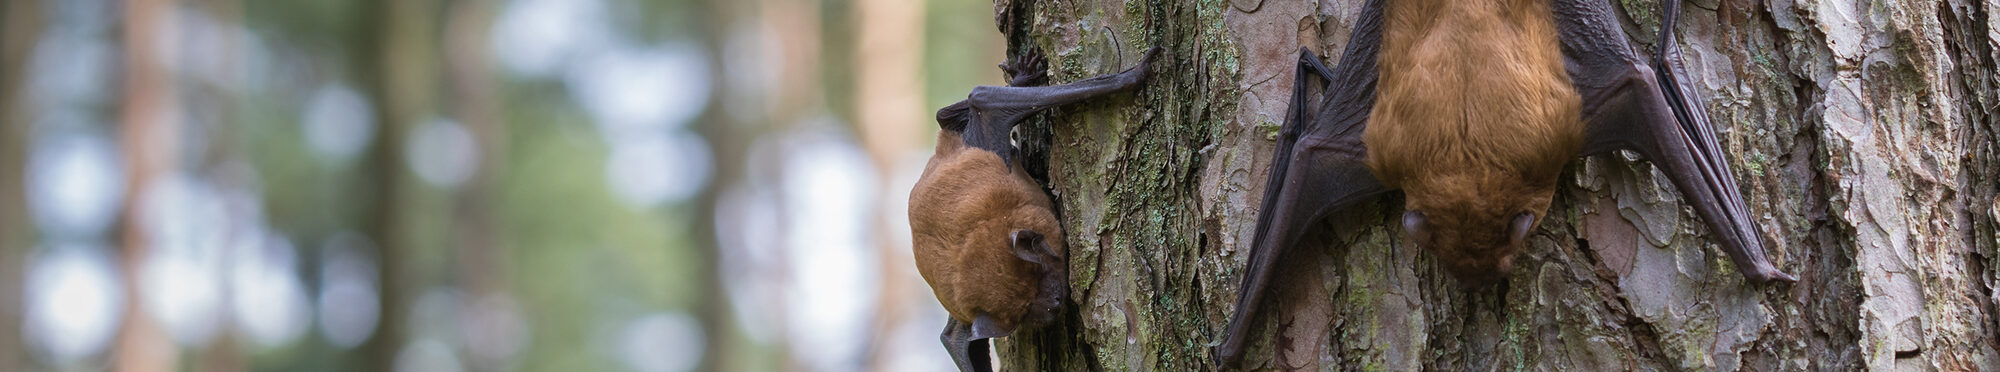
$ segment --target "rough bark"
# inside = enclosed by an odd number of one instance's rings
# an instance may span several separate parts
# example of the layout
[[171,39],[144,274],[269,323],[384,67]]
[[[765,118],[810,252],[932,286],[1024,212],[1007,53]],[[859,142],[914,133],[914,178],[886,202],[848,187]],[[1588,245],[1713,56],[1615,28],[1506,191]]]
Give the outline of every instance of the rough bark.
[[[2000,368],[2000,279],[1995,197],[2000,189],[2000,146],[1996,146],[2000,45],[1996,0],[1899,1],[1817,0],[1693,1],[1685,7],[1678,33],[1695,86],[1704,98],[1773,262],[1801,279],[1794,285],[1748,285],[1708,238],[1709,233],[1652,164],[1625,154],[1573,160],[1556,201],[1504,284],[1465,290],[1436,268],[1429,253],[1409,246],[1390,222],[1400,213],[1401,197],[1391,196],[1328,219],[1315,242],[1290,256],[1255,328],[1245,365],[1253,369],[1473,370],[1506,369],[1990,370]],[[1057,83],[1118,70],[1154,44],[1167,47],[1168,57],[1146,88],[1131,96],[1061,111],[1022,129],[1031,171],[1043,172],[1060,207],[1070,249],[1072,303],[1060,324],[1005,339],[998,344],[1004,367],[1014,370],[1210,370],[1208,350],[1232,313],[1272,149],[1291,87],[1294,52],[1301,46],[1334,56],[1342,49],[1361,1],[997,1],[996,19],[1009,34],[1010,55],[1030,46],[1046,51]],[[1659,2],[1616,0],[1627,32],[1647,54],[1655,47]]]

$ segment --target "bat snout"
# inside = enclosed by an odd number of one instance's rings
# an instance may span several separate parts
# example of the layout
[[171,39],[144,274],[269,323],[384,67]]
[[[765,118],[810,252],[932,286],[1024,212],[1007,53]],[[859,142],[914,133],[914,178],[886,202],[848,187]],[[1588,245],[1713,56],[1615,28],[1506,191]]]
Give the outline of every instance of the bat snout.
[[1520,251],[1521,246],[1518,242],[1504,241],[1481,244],[1464,244],[1465,240],[1449,239],[1454,241],[1445,246],[1432,246],[1431,251],[1436,253],[1441,267],[1464,284],[1473,285],[1505,279],[1513,268],[1514,255]]
[[1477,285],[1495,281],[1504,280],[1511,271],[1511,257],[1505,257],[1494,260],[1467,260],[1460,264],[1446,266],[1447,271],[1463,284],[1468,285]]
[[1436,211],[1430,214],[1411,209],[1404,214],[1402,222],[1407,238],[1417,246],[1434,254],[1442,269],[1464,283],[1469,284],[1502,280],[1511,271],[1513,255],[1524,245],[1524,231],[1534,223],[1532,214],[1522,214],[1509,219],[1506,230],[1485,227],[1495,223],[1465,217],[1458,211]]

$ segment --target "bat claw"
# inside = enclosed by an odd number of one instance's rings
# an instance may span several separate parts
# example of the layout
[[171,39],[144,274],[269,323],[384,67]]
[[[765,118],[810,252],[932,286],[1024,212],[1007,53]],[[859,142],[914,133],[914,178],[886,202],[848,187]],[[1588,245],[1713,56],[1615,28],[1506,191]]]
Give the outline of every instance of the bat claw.
[[1797,278],[1791,275],[1779,272],[1774,279],[1775,280],[1788,283],[1793,283],[1797,282]]
[[1770,267],[1763,267],[1746,273],[1749,280],[1754,283],[1796,283],[1798,279],[1794,276]]
[[1156,46],[1149,49],[1143,59],[1137,64],[1122,71],[1118,75],[1121,81],[1126,81],[1120,85],[1133,86],[1138,86],[1144,83],[1151,74],[1151,64],[1164,53],[1163,48]]

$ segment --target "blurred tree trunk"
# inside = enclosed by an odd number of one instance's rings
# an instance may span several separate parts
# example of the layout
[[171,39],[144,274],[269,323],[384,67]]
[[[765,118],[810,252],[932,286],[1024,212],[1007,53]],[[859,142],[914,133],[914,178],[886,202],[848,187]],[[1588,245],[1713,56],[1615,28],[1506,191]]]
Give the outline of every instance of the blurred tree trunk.
[[29,87],[22,82],[34,44],[39,38],[43,20],[40,1],[14,0],[0,7],[0,40],[0,370],[23,370],[27,367],[22,328],[24,309],[25,254],[33,245],[34,226],[29,219],[26,202],[24,176],[32,116],[27,111],[28,103],[23,94]]
[[452,2],[446,33],[448,75],[453,113],[472,135],[479,150],[478,168],[457,193],[456,228],[460,247],[456,264],[469,293],[481,296],[500,292],[504,283],[502,256],[494,221],[493,198],[500,171],[504,169],[506,129],[501,119],[496,95],[498,91],[488,57],[487,40],[497,8],[495,2],[486,0],[460,0]]
[[[705,356],[696,371],[729,371],[761,368],[783,370],[804,370],[797,352],[813,346],[794,343],[787,313],[804,307],[787,306],[790,296],[775,296],[775,307],[744,310],[758,321],[778,321],[760,325],[774,338],[771,345],[753,344],[733,312],[726,284],[728,280],[769,280],[784,291],[793,289],[789,263],[782,259],[765,266],[724,267],[722,239],[717,229],[737,229],[733,226],[718,226],[718,218],[750,207],[749,202],[728,202],[733,198],[773,197],[751,181],[752,170],[774,166],[770,164],[753,164],[752,145],[761,135],[783,132],[799,123],[817,119],[827,101],[821,75],[825,71],[845,71],[822,52],[830,52],[824,44],[821,3],[813,0],[763,0],[757,1],[703,0],[692,13],[710,15],[698,18],[716,80],[710,101],[692,129],[707,141],[713,153],[713,177],[696,198],[693,233],[700,245],[699,277],[708,279],[697,298],[707,299],[695,310],[704,327]],[[756,233],[782,237],[789,228],[780,223],[775,231],[761,231]],[[757,78],[743,78],[753,74],[762,74]],[[751,270],[746,273],[724,270]]]
[[[695,237],[697,254],[701,262],[693,266],[701,280],[696,298],[702,299],[692,313],[701,322],[703,353],[694,371],[731,371],[744,369],[734,355],[747,342],[738,328],[725,285],[728,275],[722,271],[722,250],[717,221],[724,192],[744,177],[746,160],[752,131],[745,129],[746,125],[723,113],[724,100],[735,96],[727,79],[716,79],[710,87],[710,99],[692,128],[709,144],[713,152],[714,173],[709,184],[704,186],[695,198],[691,236]],[[725,51],[734,27],[744,12],[740,3],[732,0],[706,0],[693,2],[695,14],[707,14],[711,17],[697,17],[703,22],[699,27],[708,64],[714,68],[715,76],[722,76],[728,62]]]
[[[1685,6],[1678,33],[1696,89],[1703,95],[1774,263],[1801,278],[1797,285],[1747,285],[1707,238],[1709,233],[1650,164],[1611,155],[1575,160],[1550,212],[1504,285],[1462,291],[1391,224],[1401,200],[1392,196],[1329,219],[1316,242],[1289,257],[1255,330],[1245,366],[1257,369],[1485,370],[1499,368],[1578,370],[1691,369],[1799,370],[1852,369],[1983,370],[2000,364],[2000,318],[1994,309],[2000,273],[1994,197],[2000,185],[1995,65],[2000,45],[1993,1],[1694,1]],[[1148,86],[1133,96],[1065,110],[1023,130],[1030,157],[1043,157],[1064,219],[1071,259],[1072,307],[1063,323],[1003,340],[998,348],[1006,367],[1016,370],[1208,370],[1209,350],[1233,312],[1275,136],[1289,97],[1295,52],[1301,45],[1329,57],[1342,51],[1361,1],[1073,2],[998,0],[1001,29],[1019,28],[1010,39],[1010,55],[1032,45],[1048,53],[1056,83],[1117,71],[1156,44],[1169,51]],[[1657,1],[1617,0],[1635,47],[1651,52],[1659,27]]]
[[[459,298],[458,313],[477,324],[500,311],[506,296],[508,251],[500,238],[495,216],[496,197],[507,157],[507,131],[498,102],[498,89],[490,60],[489,37],[499,3],[491,0],[456,0],[450,2],[444,31],[445,63],[452,113],[473,137],[478,153],[476,169],[456,195],[453,230],[457,247],[454,265],[459,277],[459,286],[465,295]],[[469,371],[502,371],[510,355],[493,354],[508,346],[487,341],[470,335],[508,336],[495,334],[502,327],[481,327],[465,330],[469,338],[465,343]]]
[[[901,175],[897,173],[909,149],[919,148],[917,133],[925,133],[922,70],[925,7],[921,2],[886,0],[863,0],[855,2],[849,24],[858,30],[850,64],[854,73],[854,116],[862,144],[869,156],[880,185],[895,185]],[[909,233],[900,219],[891,217],[905,215],[908,210],[879,210],[869,227],[871,234],[882,237],[874,240],[877,263],[881,269],[870,330],[865,365],[874,370],[890,369],[895,349],[888,346],[904,327],[917,326],[928,330],[936,326],[932,321],[918,326],[911,318],[911,307],[924,303],[913,299],[922,295],[921,278],[915,271],[915,260],[907,244],[892,237]],[[879,205],[894,205],[893,198],[908,198],[896,187],[878,188]]]
[[[236,96],[245,86],[237,79],[207,79],[189,78],[182,94],[191,106],[211,106],[215,115],[208,129],[198,131],[209,138],[202,140],[207,149],[199,152],[206,157],[197,161],[197,171],[213,175],[221,184],[248,185],[255,176],[245,161],[247,156],[240,141],[231,141],[247,125],[240,117]],[[255,343],[246,343],[245,330],[231,316],[222,317],[216,336],[206,347],[192,350],[188,369],[210,372],[241,372],[249,369],[248,353],[255,352]],[[244,27],[243,4],[238,0],[202,0],[188,2],[189,10],[205,13],[215,25],[225,28]],[[225,71],[242,71],[246,65],[242,46],[239,39],[225,37],[216,39],[217,44],[208,49],[187,49],[199,53],[216,53],[219,57],[214,59],[225,65],[215,67]],[[225,280],[223,300],[246,295],[241,289]],[[232,253],[227,260],[232,265],[248,261],[249,257]],[[231,230],[255,228],[247,226],[228,226]]]
[[174,77],[165,64],[175,53],[170,42],[176,38],[173,12],[174,0],[133,0],[124,4],[119,40],[123,47],[123,94],[119,109],[120,141],[126,174],[125,197],[119,225],[120,237],[119,266],[124,294],[123,321],[112,351],[114,370],[121,372],[166,371],[176,367],[179,357],[177,348],[161,323],[146,310],[140,279],[152,247],[140,214],[147,203],[147,190],[157,178],[172,169],[178,156],[175,108],[177,101]]
[[437,10],[433,0],[377,0],[364,5],[361,18],[354,20],[356,34],[348,49],[355,55],[352,78],[360,82],[373,110],[377,127],[364,160],[368,175],[360,178],[357,187],[369,192],[361,229],[377,246],[379,297],[379,320],[375,330],[363,345],[365,371],[394,371],[396,358],[406,340],[412,280],[409,260],[413,243],[409,212],[413,182],[405,165],[405,134],[429,108],[433,97],[432,64],[436,56],[433,12]]

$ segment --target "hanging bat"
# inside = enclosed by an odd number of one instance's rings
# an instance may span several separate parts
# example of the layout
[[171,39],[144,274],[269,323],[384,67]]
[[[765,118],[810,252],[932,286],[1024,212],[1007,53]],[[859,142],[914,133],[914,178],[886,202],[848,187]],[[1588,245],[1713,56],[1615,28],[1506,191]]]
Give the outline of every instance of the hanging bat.
[[[1635,54],[1606,0],[1369,0],[1362,12],[1337,69],[1326,68],[1311,51],[1301,50],[1292,99],[1270,173],[1237,309],[1214,355],[1219,363],[1230,366],[1240,361],[1250,324],[1282,253],[1298,244],[1307,228],[1353,204],[1399,189],[1406,197],[1401,224],[1411,242],[1432,252],[1442,268],[1466,284],[1500,279],[1552,200],[1563,166],[1573,157],[1631,149],[1658,166],[1695,210],[1745,278],[1754,283],[1795,280],[1768,262],[1700,101],[1680,84],[1679,53],[1672,35],[1680,0],[1667,0],[1658,51],[1649,64]],[[1326,92],[1316,97],[1309,92],[1310,78],[1325,79]]]
[[1147,67],[1160,50],[1155,47],[1139,65],[1126,71],[1056,86],[1039,86],[1046,78],[1046,65],[1033,49],[1001,67],[1013,76],[1009,87],[978,86],[967,99],[941,109],[936,116],[941,127],[934,153],[910,195],[909,212],[915,256],[919,271],[950,315],[941,339],[961,371],[990,371],[989,338],[1006,336],[1018,328],[1039,326],[1053,319],[1068,291],[1066,250],[1051,201],[1037,182],[1022,170],[1008,135],[1016,124],[1041,110],[1138,87],[1147,75]]

